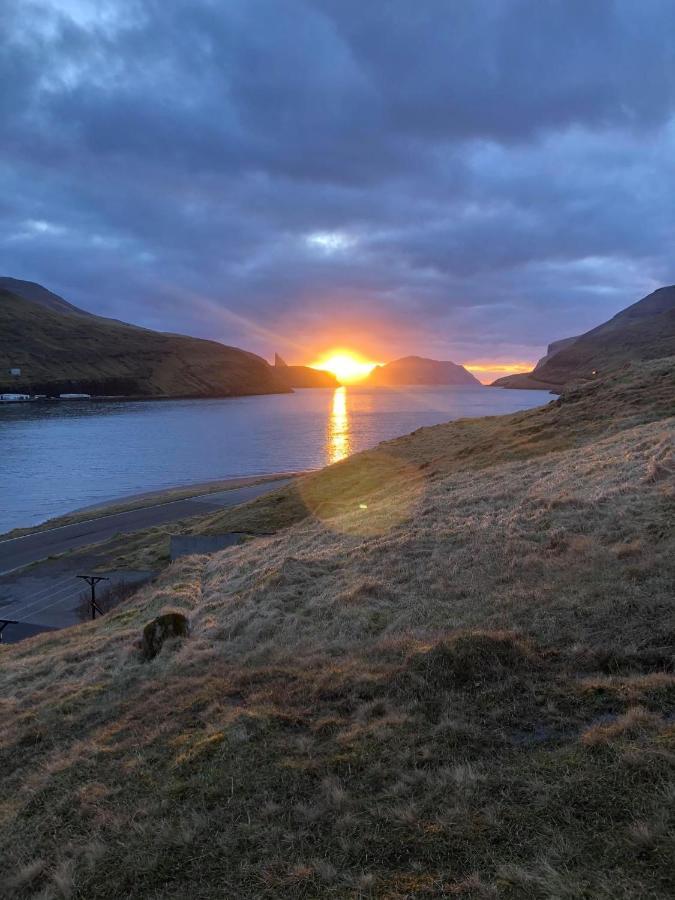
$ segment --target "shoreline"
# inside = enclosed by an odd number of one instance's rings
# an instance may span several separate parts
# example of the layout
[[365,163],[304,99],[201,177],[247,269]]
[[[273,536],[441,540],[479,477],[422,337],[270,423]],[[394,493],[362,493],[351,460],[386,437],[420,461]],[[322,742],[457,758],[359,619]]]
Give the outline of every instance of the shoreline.
[[[201,482],[174,485],[170,487],[119,495],[99,503],[78,507],[65,515],[73,515],[86,512],[108,509],[129,503],[145,501],[159,501],[150,505],[159,505],[163,502],[171,502],[176,499],[181,499],[178,494],[189,497],[242,487],[275,479],[303,475],[305,471],[280,471],[253,475],[235,476]],[[163,501],[164,496],[170,498]]]
[[285,478],[294,478],[304,475],[308,470],[301,471],[286,471],[247,476],[232,477],[169,487],[155,490],[123,495],[101,502],[76,508],[62,515],[50,518],[33,526],[20,527],[0,534],[0,543],[20,537],[69,525],[100,518],[122,512],[131,511],[150,506],[162,506],[181,500],[188,499],[240,488]]

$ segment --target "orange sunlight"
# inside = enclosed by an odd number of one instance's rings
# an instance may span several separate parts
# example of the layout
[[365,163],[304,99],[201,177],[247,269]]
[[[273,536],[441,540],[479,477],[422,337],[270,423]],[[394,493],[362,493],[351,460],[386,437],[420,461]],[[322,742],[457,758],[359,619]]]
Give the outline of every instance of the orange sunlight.
[[483,383],[488,383],[502,376],[526,372],[530,372],[534,367],[535,363],[522,361],[504,362],[479,361],[474,363],[464,363],[464,368],[471,372]]
[[335,375],[341,384],[348,384],[358,382],[366,377],[378,363],[367,360],[360,355],[350,350],[340,349],[331,351],[316,361],[310,364],[311,368],[328,371]]

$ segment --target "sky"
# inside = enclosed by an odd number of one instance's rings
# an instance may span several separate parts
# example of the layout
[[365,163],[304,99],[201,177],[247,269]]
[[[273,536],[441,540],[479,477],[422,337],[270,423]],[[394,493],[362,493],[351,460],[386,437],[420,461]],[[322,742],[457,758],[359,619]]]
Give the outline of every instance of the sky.
[[271,357],[276,350],[290,362],[307,363],[334,346],[350,347],[379,362],[413,353],[472,365],[484,380],[536,361],[550,341],[586,331],[662,284],[675,282],[675,3],[662,0],[173,0],[0,0],[0,274],[35,280],[90,311],[158,329],[212,338]]

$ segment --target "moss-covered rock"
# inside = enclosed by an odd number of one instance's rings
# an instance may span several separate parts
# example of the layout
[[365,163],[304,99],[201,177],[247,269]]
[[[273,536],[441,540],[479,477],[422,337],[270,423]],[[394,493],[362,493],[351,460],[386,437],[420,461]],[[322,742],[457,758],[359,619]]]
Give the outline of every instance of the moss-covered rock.
[[145,660],[151,660],[159,653],[165,641],[173,638],[186,637],[189,633],[189,621],[183,614],[176,612],[170,612],[159,616],[147,624],[144,629],[141,644],[141,652]]

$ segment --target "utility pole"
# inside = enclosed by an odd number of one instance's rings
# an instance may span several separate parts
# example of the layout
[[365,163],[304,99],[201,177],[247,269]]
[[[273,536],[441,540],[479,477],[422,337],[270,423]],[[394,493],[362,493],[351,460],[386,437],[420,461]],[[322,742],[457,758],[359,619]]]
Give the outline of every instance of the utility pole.
[[0,619],[0,644],[3,640],[3,632],[6,626],[13,624],[17,624],[19,623],[15,620]]
[[78,575],[77,577],[84,580],[89,584],[91,591],[90,604],[92,621],[94,620],[97,612],[101,615],[103,615],[102,610],[96,605],[96,585],[100,582],[110,580],[110,579],[104,576]]

